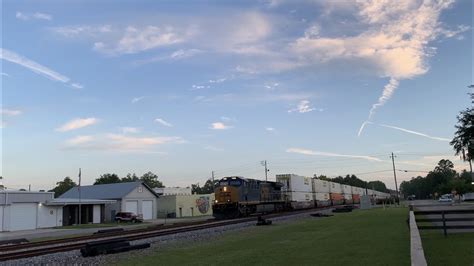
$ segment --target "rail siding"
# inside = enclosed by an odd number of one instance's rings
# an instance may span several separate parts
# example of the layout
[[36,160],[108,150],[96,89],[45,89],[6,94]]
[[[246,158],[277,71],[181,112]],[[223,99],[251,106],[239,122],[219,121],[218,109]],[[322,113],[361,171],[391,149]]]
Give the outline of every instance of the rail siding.
[[410,237],[410,245],[411,261],[411,265],[414,266],[426,266],[427,264],[425,257],[421,239],[419,231],[416,222],[415,216],[413,211],[410,211],[409,214]]

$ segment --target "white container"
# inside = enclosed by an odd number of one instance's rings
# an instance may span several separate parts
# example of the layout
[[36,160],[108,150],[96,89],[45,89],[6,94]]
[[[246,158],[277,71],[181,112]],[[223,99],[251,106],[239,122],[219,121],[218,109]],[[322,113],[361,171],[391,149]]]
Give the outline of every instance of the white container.
[[318,206],[329,206],[330,204],[330,182],[323,180],[317,179],[313,179],[313,197],[316,202],[317,207]]
[[280,174],[276,176],[276,181],[283,184],[282,191],[285,199],[291,202],[292,207],[297,209],[302,208],[308,208],[314,206],[312,181],[310,177],[306,177],[293,174]]

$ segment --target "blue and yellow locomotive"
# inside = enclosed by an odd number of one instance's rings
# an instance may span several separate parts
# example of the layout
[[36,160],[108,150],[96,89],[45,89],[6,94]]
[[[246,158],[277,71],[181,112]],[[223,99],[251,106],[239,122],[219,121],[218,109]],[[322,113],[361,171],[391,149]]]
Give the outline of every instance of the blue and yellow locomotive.
[[215,189],[215,201],[213,204],[213,215],[218,219],[223,219],[241,217],[247,216],[254,213],[260,213],[280,211],[285,209],[286,205],[281,192],[282,184],[277,182],[264,181],[253,179],[248,179],[236,176],[222,178]]

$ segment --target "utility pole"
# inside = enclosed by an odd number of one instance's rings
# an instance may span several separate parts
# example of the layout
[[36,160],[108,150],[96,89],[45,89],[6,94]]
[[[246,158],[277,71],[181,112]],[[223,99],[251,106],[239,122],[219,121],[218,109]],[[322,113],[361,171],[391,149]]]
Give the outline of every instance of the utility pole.
[[79,198],[79,206],[78,204],[79,208],[78,213],[79,214],[78,217],[78,223],[80,226],[81,222],[81,204],[82,206],[81,201],[81,168],[79,168],[79,176],[78,174],[79,180],[78,192]]
[[265,160],[260,163],[265,167],[265,180],[268,181],[267,172],[268,174],[269,169],[267,169],[267,161]]
[[391,156],[393,167],[394,179],[395,183],[396,193],[396,199],[398,205],[399,203],[399,197],[397,181],[396,175],[396,171],[395,167],[394,158],[396,157],[393,153],[392,151],[390,158]]
[[214,171],[211,172],[212,180],[213,188],[215,188],[215,182]]

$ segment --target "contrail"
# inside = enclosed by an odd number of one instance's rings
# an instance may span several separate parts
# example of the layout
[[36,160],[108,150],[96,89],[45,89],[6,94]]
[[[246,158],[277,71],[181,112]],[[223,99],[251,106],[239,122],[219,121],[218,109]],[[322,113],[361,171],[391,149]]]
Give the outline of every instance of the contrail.
[[445,141],[451,141],[450,139],[446,138],[432,136],[422,133],[411,130],[406,129],[394,126],[384,124],[380,124],[380,126],[388,128],[394,129],[408,133],[424,137],[429,138],[434,140]]
[[71,80],[65,76],[60,74],[53,70],[29,59],[15,53],[6,49],[0,49],[0,58],[7,61],[20,65],[31,70],[32,71],[47,77],[48,78],[57,81],[65,83],[69,82]]
[[394,92],[397,88],[399,84],[398,80],[392,77],[389,81],[384,87],[382,94],[379,98],[377,102],[378,103],[373,104],[371,109],[370,109],[368,118],[361,126],[358,133],[358,137],[360,136],[363,131],[363,130],[367,124],[371,123],[372,118],[375,113],[376,109],[377,109],[385,104],[392,96]]

